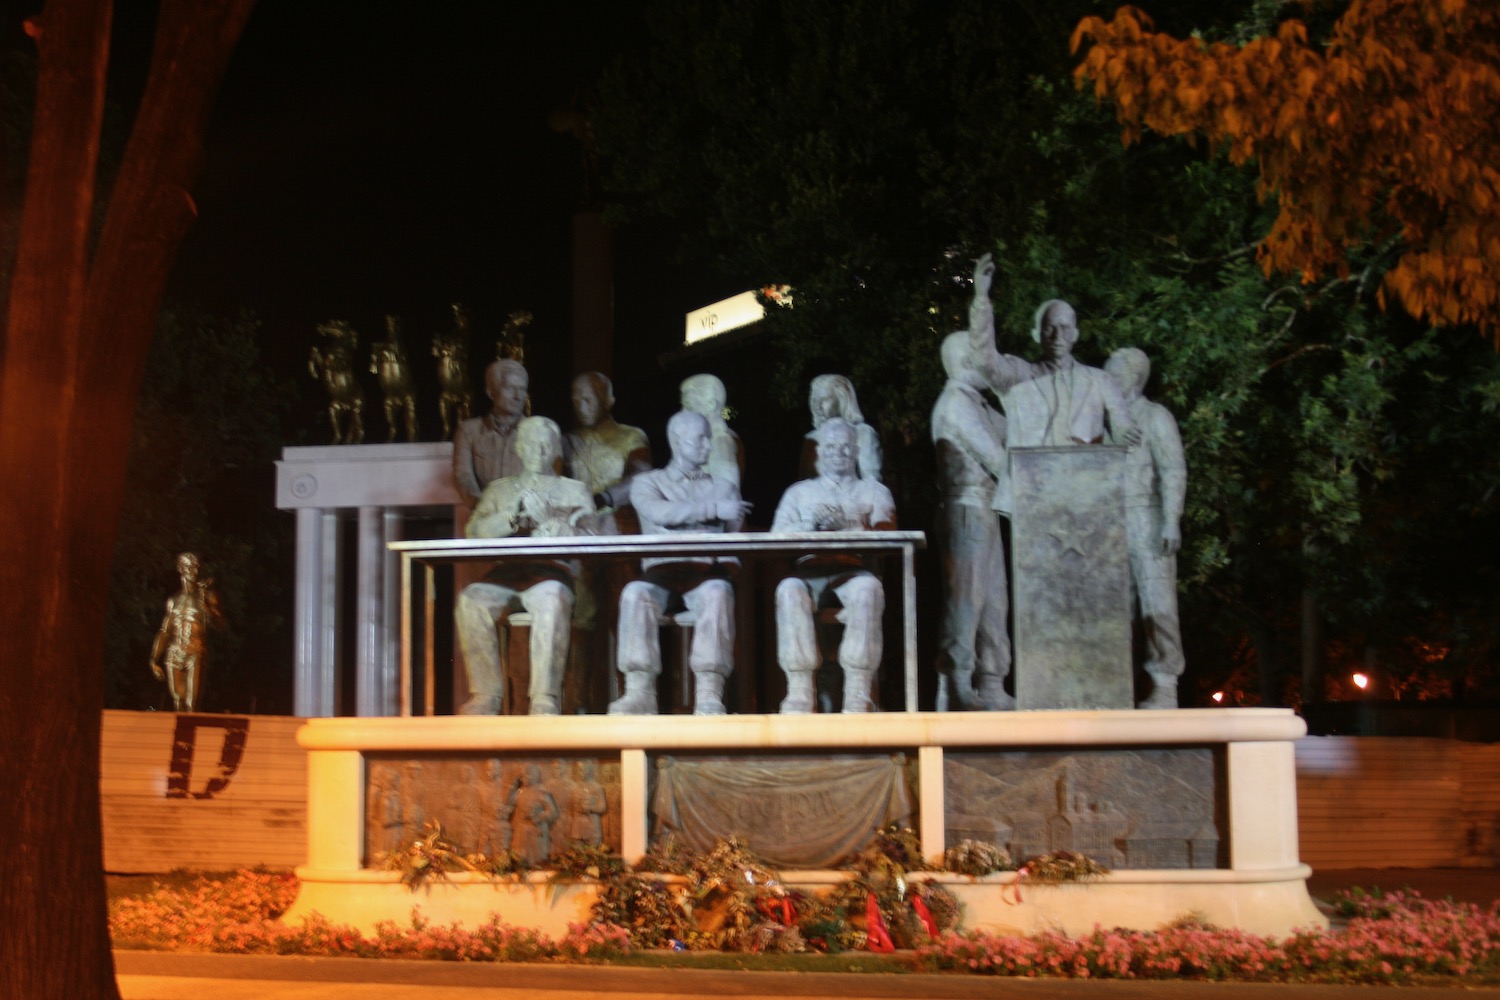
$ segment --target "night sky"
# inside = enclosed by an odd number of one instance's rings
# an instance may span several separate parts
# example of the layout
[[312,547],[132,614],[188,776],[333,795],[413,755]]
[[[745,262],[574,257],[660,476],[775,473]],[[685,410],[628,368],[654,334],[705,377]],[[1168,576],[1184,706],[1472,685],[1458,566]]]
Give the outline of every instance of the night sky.
[[[365,345],[382,331],[385,313],[402,316],[408,351],[421,377],[429,378],[431,335],[451,326],[450,302],[466,304],[477,335],[470,352],[477,375],[507,314],[524,308],[536,316],[527,347],[536,411],[566,421],[571,327],[571,218],[579,202],[581,171],[577,141],[549,128],[549,113],[567,104],[611,57],[642,39],[640,3],[593,0],[566,5],[364,3],[353,5],[261,0],[234,56],[209,128],[207,165],[195,192],[201,217],[183,244],[168,296],[226,311],[249,306],[264,320],[266,358],[284,377],[303,379],[304,409],[314,412],[321,401],[303,366],[318,322],[339,317],[355,324]],[[631,296],[640,283],[626,268],[617,304],[616,335],[654,357],[680,339],[682,313],[712,299],[661,274],[665,294]],[[121,39],[148,38],[149,25],[122,12]],[[424,437],[439,436],[431,394],[420,400]],[[366,420],[371,440],[384,438],[378,407]],[[641,254],[626,235],[623,256],[642,268]],[[323,443],[323,424],[308,427],[308,443]],[[379,398],[371,379],[369,403]]]

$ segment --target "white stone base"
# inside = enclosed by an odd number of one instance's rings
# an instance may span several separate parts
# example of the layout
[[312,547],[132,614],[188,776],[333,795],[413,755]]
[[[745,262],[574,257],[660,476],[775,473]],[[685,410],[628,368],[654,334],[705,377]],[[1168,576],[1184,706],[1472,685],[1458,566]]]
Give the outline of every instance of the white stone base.
[[[653,750],[745,752],[804,748],[814,752],[877,747],[916,753],[920,778],[920,830],[924,855],[936,859],[943,849],[943,754],[977,748],[1215,745],[1224,747],[1228,867],[1180,870],[1123,870],[1090,882],[1055,885],[1022,882],[1018,902],[1013,872],[976,880],[954,875],[928,875],[951,888],[965,905],[963,927],[1017,935],[1055,929],[1075,936],[1114,926],[1150,930],[1195,912],[1213,924],[1282,937],[1299,928],[1327,927],[1305,889],[1310,869],[1299,862],[1293,741],[1306,732],[1302,720],[1286,709],[973,713],[893,713],[875,716],[581,717],[315,719],[298,732],[299,743],[309,751],[308,863],[297,870],[303,889],[287,918],[296,921],[314,912],[368,932],[380,921],[409,922],[413,906],[434,923],[483,924],[491,915],[559,937],[570,924],[587,920],[595,889],[589,884],[548,885],[544,874],[500,883],[465,873],[434,881],[413,893],[394,872],[362,870],[365,754],[432,751],[494,753],[560,750],[618,751],[621,764],[621,819],[626,859],[635,860],[646,850],[647,754]],[[784,882],[812,889],[829,886],[842,875],[824,871],[785,871]]]

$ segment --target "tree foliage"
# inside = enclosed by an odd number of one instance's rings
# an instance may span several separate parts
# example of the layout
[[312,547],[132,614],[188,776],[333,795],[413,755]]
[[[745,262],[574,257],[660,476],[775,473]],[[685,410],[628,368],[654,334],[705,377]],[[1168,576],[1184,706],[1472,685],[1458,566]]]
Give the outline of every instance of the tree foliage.
[[1265,269],[1300,273],[1307,283],[1332,270],[1347,277],[1351,256],[1368,244],[1399,240],[1403,253],[1384,278],[1384,286],[1412,315],[1442,325],[1474,324],[1500,344],[1500,132],[1500,7],[1486,0],[1353,0],[1324,44],[1310,43],[1306,24],[1287,19],[1272,34],[1240,44],[1153,32],[1151,20],[1138,9],[1123,6],[1111,20],[1085,17],[1073,32],[1072,47],[1088,46],[1075,80],[1113,103],[1128,143],[1140,139],[1142,127],[1167,135],[1201,136],[1236,163],[1255,163],[1261,197],[1274,197],[1279,212],[1259,248]]
[[[1154,360],[1150,393],[1181,421],[1191,473],[1181,571],[1191,681],[1211,692],[1234,669],[1248,698],[1274,704],[1299,697],[1301,670],[1371,657],[1403,676],[1420,668],[1443,674],[1455,692],[1494,673],[1497,567],[1489,552],[1500,545],[1500,464],[1489,444],[1500,431],[1500,365],[1485,343],[1462,330],[1441,331],[1376,307],[1376,293],[1401,248],[1372,240],[1345,249],[1349,272],[1306,283],[1257,266],[1255,247],[1277,210],[1257,198],[1255,177],[1221,152],[1152,136],[1122,146],[1114,114],[1069,84],[1068,33],[1087,5],[854,2],[807,7],[773,0],[664,0],[653,7],[654,45],[606,78],[597,128],[619,220],[661,219],[680,233],[685,257],[711,263],[737,285],[792,284],[795,308],[771,309],[766,323],[783,366],[775,398],[800,411],[809,375],[838,370],[854,377],[867,415],[885,437],[905,525],[924,528],[935,494],[926,419],[943,380],[937,358],[941,337],[965,324],[973,258],[992,250],[999,268],[993,294],[1003,350],[1028,354],[1031,314],[1040,300],[1064,296],[1079,309],[1082,359],[1100,365],[1115,346],[1141,346]],[[1164,12],[1183,33],[1238,39],[1263,33],[1261,5],[1244,4],[1205,20],[1202,4]],[[1322,697],[1321,681],[1309,676],[1305,695]]]

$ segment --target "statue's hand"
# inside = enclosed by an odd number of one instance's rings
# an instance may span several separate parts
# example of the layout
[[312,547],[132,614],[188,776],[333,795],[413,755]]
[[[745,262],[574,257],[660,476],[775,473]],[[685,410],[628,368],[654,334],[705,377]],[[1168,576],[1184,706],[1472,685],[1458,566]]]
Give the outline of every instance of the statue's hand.
[[1173,557],[1177,555],[1180,549],[1181,542],[1180,529],[1177,525],[1168,525],[1163,528],[1162,535],[1162,547],[1161,552],[1164,557]]
[[159,663],[154,660],[149,664],[153,675],[158,681],[164,681],[166,677],[165,671]]
[[987,297],[992,286],[995,267],[992,253],[984,253],[976,262],[973,277],[976,295],[983,295]]
[[1121,440],[1129,447],[1133,447],[1139,444],[1142,440],[1142,435],[1140,430],[1135,427],[1131,427],[1121,435]]
[[717,502],[716,509],[717,519],[726,522],[742,519],[748,515],[752,507],[751,503],[741,500],[723,500]]
[[819,505],[813,512],[814,531],[840,531],[846,529],[846,520],[842,510],[832,505]]

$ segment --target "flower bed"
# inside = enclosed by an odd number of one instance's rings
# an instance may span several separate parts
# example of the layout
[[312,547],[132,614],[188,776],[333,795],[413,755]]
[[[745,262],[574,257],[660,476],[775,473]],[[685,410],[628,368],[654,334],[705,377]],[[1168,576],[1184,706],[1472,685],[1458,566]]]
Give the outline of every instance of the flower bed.
[[[1189,917],[1154,932],[1102,930],[1077,939],[1058,934],[1015,937],[947,932],[917,942],[915,964],[926,970],[1031,977],[1117,978],[1396,984],[1500,981],[1500,907],[1427,900],[1411,891],[1369,896],[1355,891],[1338,901],[1348,923],[1339,930],[1300,932],[1282,939],[1211,927]],[[559,939],[492,920],[474,928],[431,925],[415,908],[409,925],[381,924],[372,936],[316,919],[291,927],[275,919],[294,899],[298,886],[291,875],[247,871],[225,878],[201,878],[185,888],[160,888],[143,896],[115,901],[111,908],[111,926],[117,948],[334,956],[414,958],[465,961],[606,961],[668,937],[652,927],[627,928],[605,922],[572,924]],[[743,933],[741,946],[775,948],[771,935]]]

